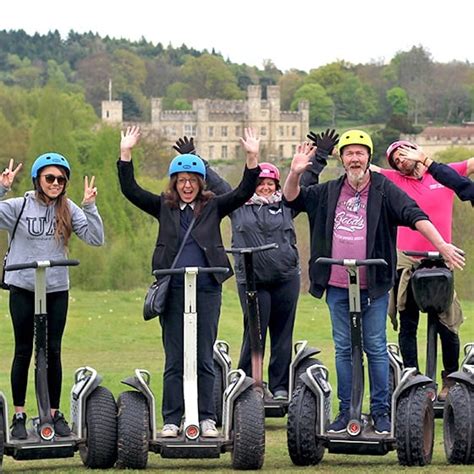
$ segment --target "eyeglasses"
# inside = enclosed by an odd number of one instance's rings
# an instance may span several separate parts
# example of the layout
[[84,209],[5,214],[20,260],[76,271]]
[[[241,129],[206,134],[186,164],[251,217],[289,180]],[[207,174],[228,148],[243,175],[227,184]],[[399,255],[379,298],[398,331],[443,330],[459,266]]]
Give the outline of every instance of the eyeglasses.
[[193,177],[191,178],[178,178],[177,182],[178,184],[183,186],[187,183],[189,183],[191,185],[197,185],[198,183],[198,179]]
[[45,174],[47,175],[42,175],[47,183],[49,184],[53,184],[56,180],[58,184],[60,186],[65,186],[67,182],[67,178],[63,176],[57,176],[50,174]]
[[362,158],[368,156],[368,154],[367,152],[359,151],[344,151],[343,154],[344,157],[352,158],[354,156],[358,158]]

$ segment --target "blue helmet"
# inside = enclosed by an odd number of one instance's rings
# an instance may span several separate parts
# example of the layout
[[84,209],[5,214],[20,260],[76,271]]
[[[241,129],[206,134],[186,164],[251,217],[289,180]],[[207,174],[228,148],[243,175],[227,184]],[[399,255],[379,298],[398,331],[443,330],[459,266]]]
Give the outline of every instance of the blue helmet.
[[202,159],[197,156],[193,154],[183,154],[175,157],[170,163],[169,168],[168,174],[170,177],[175,174],[180,172],[195,173],[200,174],[205,180],[206,176],[206,170],[205,165]]
[[36,179],[40,170],[41,169],[48,166],[59,166],[64,168],[68,179],[70,178],[70,166],[68,162],[64,156],[60,154],[51,152],[40,155],[32,165],[31,172],[31,178]]

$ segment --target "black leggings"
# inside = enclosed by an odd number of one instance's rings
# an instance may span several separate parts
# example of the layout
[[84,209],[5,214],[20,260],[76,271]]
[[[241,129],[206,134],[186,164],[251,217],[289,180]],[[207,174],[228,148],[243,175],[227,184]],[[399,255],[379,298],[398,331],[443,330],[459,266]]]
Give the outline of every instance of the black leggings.
[[[11,382],[14,406],[24,406],[28,379],[28,371],[33,349],[34,327],[34,293],[17,287],[11,287],[9,303],[15,339],[15,350],[11,373]],[[48,370],[48,383],[51,408],[59,408],[62,381],[61,350],[61,341],[65,326],[68,306],[68,291],[47,293],[48,329],[48,352],[47,356]]]
[[[404,365],[407,367],[418,367],[417,334],[420,312],[414,298],[410,283],[408,287],[406,306],[405,310],[399,311],[400,317],[399,343]],[[455,333],[451,331],[437,319],[437,331],[440,337],[442,352],[443,365],[446,373],[449,374],[459,369],[459,361],[460,345],[459,336]],[[398,290],[398,280],[395,289]]]

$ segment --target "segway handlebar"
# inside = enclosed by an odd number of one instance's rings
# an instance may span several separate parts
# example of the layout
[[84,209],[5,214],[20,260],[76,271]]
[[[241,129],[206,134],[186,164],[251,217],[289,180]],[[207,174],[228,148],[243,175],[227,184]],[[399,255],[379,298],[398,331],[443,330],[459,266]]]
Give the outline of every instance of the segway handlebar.
[[197,270],[197,273],[215,273],[213,274],[221,273],[223,274],[229,272],[229,269],[225,267],[183,267],[179,268],[159,269],[153,271],[154,277],[166,275],[177,275],[186,273],[187,268],[192,268]]
[[438,259],[442,259],[442,257],[440,253],[436,251],[403,251],[403,254],[407,256],[416,257],[427,258]]
[[51,267],[58,266],[76,266],[80,264],[79,260],[62,259],[58,260],[53,260],[35,261],[24,263],[5,265],[5,271],[12,271],[26,269],[31,269]]
[[240,254],[253,253],[278,248],[278,244],[274,243],[270,243],[272,244],[267,244],[262,246],[254,247],[238,248],[234,248],[226,249],[227,254],[228,253],[235,254]]
[[387,266],[387,262],[383,259],[336,259],[325,257],[320,257],[316,259],[316,263],[323,264],[332,264],[346,266]]

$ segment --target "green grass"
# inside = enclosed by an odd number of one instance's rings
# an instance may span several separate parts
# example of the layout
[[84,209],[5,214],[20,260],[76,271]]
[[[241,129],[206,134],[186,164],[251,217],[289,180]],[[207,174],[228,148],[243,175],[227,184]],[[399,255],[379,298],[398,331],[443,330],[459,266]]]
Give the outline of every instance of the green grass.
[[[135,368],[146,368],[152,373],[151,385],[159,403],[161,396],[161,383],[163,363],[163,353],[160,327],[157,319],[144,323],[141,313],[144,290],[93,292],[72,290],[66,331],[63,341],[63,365],[64,375],[62,401],[62,410],[69,413],[69,394],[75,369],[85,364],[94,367],[104,376],[104,385],[111,389],[116,397],[126,387],[119,380],[132,374]],[[301,295],[293,340],[307,339],[311,345],[319,347],[322,351],[320,357],[330,370],[330,380],[335,391],[334,353],[329,320],[326,304],[307,295]],[[397,463],[396,453],[392,452],[384,457],[335,455],[326,453],[322,462],[316,469],[322,472],[350,472],[383,472],[395,469],[403,470]],[[299,468],[292,465],[286,447],[285,419],[267,419],[265,464],[263,470],[269,472],[311,471],[315,467]],[[237,362],[242,332],[242,317],[237,297],[231,283],[225,286],[220,325],[219,337],[230,342],[232,360]],[[0,292],[0,388],[11,401],[9,376],[13,347],[12,331],[8,307],[8,292]],[[166,460],[150,452],[148,469],[169,470],[173,468],[185,472],[230,472],[230,457],[227,453],[217,460]],[[8,457],[4,458],[4,468],[6,472],[45,472],[72,473],[84,468],[77,454],[73,459],[45,461],[14,461]],[[447,470],[442,441],[442,420],[436,420],[437,425],[433,464],[429,467],[417,469],[417,472],[441,472]],[[474,303],[462,302],[466,320],[461,329],[462,344],[474,340]],[[32,415],[36,409],[33,387],[33,371],[31,366],[26,408]],[[423,317],[419,330],[420,362],[424,365],[424,354],[426,325]],[[449,472],[466,472],[466,466],[449,466]],[[398,339],[396,333],[388,327],[389,340],[394,342]],[[333,411],[338,408],[335,401]]]

